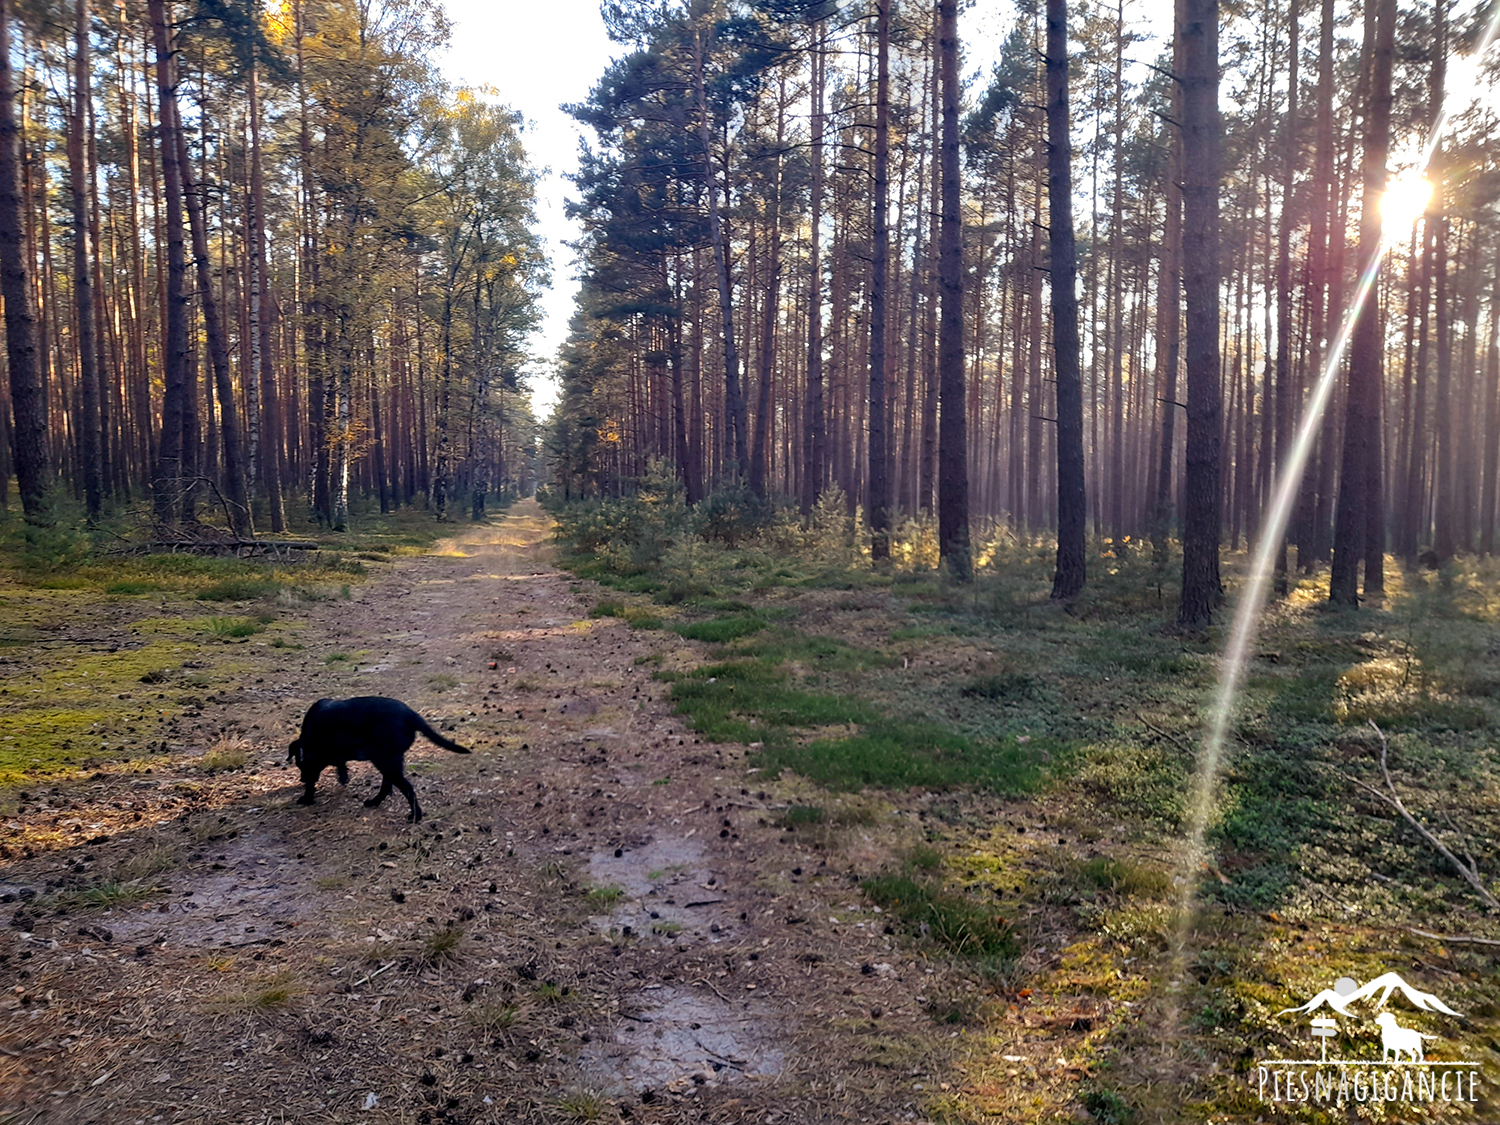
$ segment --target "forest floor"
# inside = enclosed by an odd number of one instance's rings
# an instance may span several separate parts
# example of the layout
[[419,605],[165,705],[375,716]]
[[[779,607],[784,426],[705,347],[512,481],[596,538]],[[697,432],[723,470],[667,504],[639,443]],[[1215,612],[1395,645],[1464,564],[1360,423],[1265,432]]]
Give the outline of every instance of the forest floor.
[[[364,583],[311,600],[273,596],[237,607],[256,616],[204,619],[202,602],[183,595],[7,588],[7,619],[47,638],[13,638],[2,672],[5,739],[29,737],[76,691],[95,697],[105,741],[137,740],[123,761],[103,749],[76,772],[18,781],[4,795],[6,857],[1,863],[0,975],[12,982],[0,1002],[0,1120],[19,1122],[504,1121],[879,1121],[911,1119],[943,1066],[922,1005],[934,974],[901,948],[849,876],[889,854],[897,830],[866,825],[833,856],[774,823],[787,802],[748,781],[741,749],[704,743],[675,718],[642,657],[694,662],[694,643],[678,640],[677,652],[611,618],[588,618],[592,598],[549,564],[551,521],[530,501]],[[284,749],[314,698],[359,694],[398,695],[475,751],[461,758],[419,741],[408,761],[427,818],[412,828],[399,796],[366,810],[376,775],[356,762],[347,790],[325,772],[316,805],[302,808]],[[70,732],[74,751],[93,751],[101,728]]]
[[[1465,1014],[1457,1027],[1402,1009],[1402,1022],[1445,1036],[1429,1056],[1483,1061],[1479,1106],[1417,1106],[1411,1120],[1482,1119],[1493,1107],[1500,991],[1491,945],[1435,941],[1412,930],[1500,938],[1445,862],[1348,778],[1380,782],[1369,718],[1391,731],[1392,763],[1410,806],[1452,841],[1464,834],[1486,879],[1500,861],[1500,773],[1492,746],[1500,668],[1493,574],[1396,577],[1385,606],[1352,614],[1324,610],[1310,580],[1269,617],[1252,672],[1186,968],[1172,954],[1178,919],[1177,845],[1201,708],[1215,678],[1218,637],[1182,637],[1160,628],[1170,599],[1140,556],[1097,562],[1089,594],[1068,610],[1046,603],[1046,550],[1021,548],[972,588],[768,549],[678,545],[646,567],[603,553],[554,559],[551,517],[527,501],[430,549],[396,533],[323,561],[263,569],[127,562],[0,590],[0,982],[0,1123],[90,1122],[931,1121],[1357,1121],[1372,1110],[1283,1108],[1258,1099],[1255,1060],[1282,1056],[1302,1032],[1278,1014],[1346,972],[1363,981],[1391,968]],[[375,774],[357,763],[347,790],[325,773],[316,805],[302,808],[284,749],[314,698],[360,694],[400,696],[475,753],[459,758],[419,740],[407,763],[428,818],[411,827],[399,796],[366,810]],[[1336,1044],[1366,1054],[1380,1046],[1350,1032]],[[237,616],[204,614],[217,597]]]

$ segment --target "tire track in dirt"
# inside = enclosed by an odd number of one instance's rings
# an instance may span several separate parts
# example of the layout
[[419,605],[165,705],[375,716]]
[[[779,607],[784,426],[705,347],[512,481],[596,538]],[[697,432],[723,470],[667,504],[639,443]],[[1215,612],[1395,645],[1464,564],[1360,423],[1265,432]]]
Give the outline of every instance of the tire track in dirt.
[[[493,523],[466,529],[431,555],[403,562],[344,602],[312,606],[302,633],[306,648],[237,697],[265,732],[257,752],[280,759],[303,709],[320,695],[387,694],[404,699],[476,753],[460,759],[419,741],[407,763],[428,817],[418,829],[404,824],[404,802],[364,809],[378,775],[359,763],[346,790],[325,773],[316,806],[298,808],[292,771],[221,776],[182,816],[86,848],[99,867],[152,848],[171,853],[147,900],[55,916],[23,901],[0,954],[0,972],[25,972],[0,1004],[0,1103],[11,1096],[43,1122],[327,1120],[450,1122],[590,1119],[646,1121],[873,1121],[914,1119],[935,1061],[920,993],[931,971],[904,959],[855,885],[883,845],[873,838],[822,849],[773,825],[775,800],[746,776],[741,748],[703,744],[672,717],[664,692],[634,660],[671,644],[689,661],[695,646],[587,615],[592,589],[548,565],[550,520],[530,501]],[[0,869],[0,884],[32,887],[77,855],[53,853]],[[111,778],[90,793],[101,807],[127,792],[198,783],[170,776]]]

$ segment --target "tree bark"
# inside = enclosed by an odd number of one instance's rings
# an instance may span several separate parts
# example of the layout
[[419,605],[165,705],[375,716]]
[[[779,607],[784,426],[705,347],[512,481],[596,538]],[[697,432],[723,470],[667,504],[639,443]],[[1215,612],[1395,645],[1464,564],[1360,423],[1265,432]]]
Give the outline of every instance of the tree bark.
[[[1359,563],[1367,548],[1367,520],[1379,519],[1380,505],[1371,506],[1372,440],[1377,450],[1382,346],[1378,293],[1373,284],[1353,329],[1347,387],[1345,429],[1335,521],[1335,536],[1329,597],[1335,604],[1358,605]],[[1382,228],[1379,203],[1386,184],[1392,98],[1391,85],[1394,46],[1395,0],[1376,0],[1365,28],[1372,45],[1370,86],[1365,121],[1359,261],[1361,277],[1376,274],[1382,249]]]
[[823,362],[821,228],[823,216],[824,170],[824,87],[826,71],[825,24],[820,19],[815,26],[811,58],[811,137],[810,158],[811,162],[807,365],[803,452],[804,462],[801,496],[801,509],[804,516],[809,515],[824,486],[826,475]]
[[961,187],[959,162],[958,109],[961,95],[958,70],[957,0],[937,0],[941,105],[941,220],[939,250],[939,284],[941,295],[939,322],[939,459],[938,482],[939,550],[953,577],[960,582],[972,581],[969,526],[966,406],[965,399]]
[[872,535],[872,558],[876,561],[889,559],[890,487],[887,456],[886,399],[886,302],[889,267],[888,197],[889,187],[889,54],[890,0],[875,0],[877,29],[877,65],[871,284],[870,293],[869,401],[869,497],[868,514]]
[[92,247],[85,137],[88,127],[88,106],[91,86],[88,0],[75,0],[73,99],[67,130],[67,147],[73,243],[73,282],[76,316],[76,341],[79,375],[81,468],[87,515],[91,521],[100,516],[104,483],[103,455],[100,410],[101,393],[92,262]]
[[50,522],[46,498],[52,484],[52,464],[48,442],[46,389],[42,371],[37,312],[25,226],[20,168],[20,134],[16,121],[9,31],[12,0],[0,0],[0,293],[3,297],[15,468],[24,518],[35,526]]
[[713,251],[721,317],[725,396],[725,426],[730,442],[726,450],[734,459],[734,476],[742,480],[746,477],[748,466],[746,410],[741,388],[727,244],[718,192],[718,181],[714,171],[710,121],[706,94],[704,46],[701,26],[694,26],[694,82],[698,114],[698,131],[708,198],[710,237]]
[[1048,142],[1049,239],[1054,372],[1057,399],[1058,545],[1052,599],[1076,597],[1086,584],[1086,530],[1087,510],[1083,437],[1083,401],[1078,317],[1076,248],[1073,222],[1066,0],[1047,0],[1046,91]]
[[[1300,0],[1290,0],[1288,19],[1289,39],[1288,104],[1282,139],[1282,194],[1276,265],[1277,322],[1276,335],[1276,375],[1274,413],[1274,450],[1263,451],[1273,469],[1269,476],[1274,489],[1285,463],[1291,436],[1292,367],[1291,358],[1292,310],[1290,244],[1295,215],[1293,195],[1298,159],[1298,103],[1300,48]],[[1275,560],[1275,593],[1285,595],[1288,591],[1288,564],[1287,533],[1282,531]]]
[[[1181,268],[1183,146],[1180,125],[1182,118],[1182,92],[1180,80],[1171,84],[1171,116],[1179,127],[1171,129],[1164,192],[1165,218],[1157,305],[1159,328],[1157,356],[1159,366],[1157,383],[1162,415],[1153,522],[1153,552],[1155,567],[1164,571],[1167,562],[1168,542],[1174,510],[1172,485],[1175,456],[1175,429],[1181,336]],[[1176,18],[1172,46],[1173,73],[1180,76],[1182,67],[1181,20]]]
[[183,229],[183,179],[177,138],[176,70],[165,0],[148,0],[157,60],[158,108],[165,239],[167,250],[164,315],[162,428],[152,489],[157,520],[168,527],[175,522],[177,506],[183,487],[183,438],[188,357],[186,259]]
[[[215,389],[219,400],[221,433],[224,453],[223,480],[231,529],[236,536],[246,538],[253,534],[247,495],[243,442],[229,362],[228,343],[213,282],[208,246],[207,222],[204,203],[208,187],[202,178],[195,178],[184,192],[191,236],[193,257]],[[175,131],[180,165],[185,175],[192,167],[179,119]]]
[[285,531],[284,503],[282,493],[282,461],[281,412],[275,374],[271,308],[269,299],[269,278],[265,231],[265,198],[257,67],[252,64],[248,84],[250,140],[251,208],[251,239],[250,256],[254,273],[251,330],[254,334],[255,369],[245,374],[247,383],[259,379],[262,412],[260,470],[260,481],[264,488],[272,531],[278,533]]
[[1182,0],[1180,21],[1183,52],[1183,147],[1190,156],[1184,167],[1183,287],[1186,301],[1187,435],[1184,490],[1183,577],[1178,623],[1182,628],[1206,628],[1221,594],[1219,566],[1220,516],[1221,396],[1219,380],[1220,281],[1219,250],[1220,136],[1218,45],[1219,0]]

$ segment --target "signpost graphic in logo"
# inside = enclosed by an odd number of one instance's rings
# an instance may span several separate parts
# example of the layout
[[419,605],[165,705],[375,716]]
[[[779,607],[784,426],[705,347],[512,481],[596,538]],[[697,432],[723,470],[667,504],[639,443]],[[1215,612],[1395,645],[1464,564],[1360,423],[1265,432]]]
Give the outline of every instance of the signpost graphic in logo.
[[[1396,973],[1388,971],[1363,985],[1345,976],[1304,1004],[1282,1010],[1278,1015],[1310,1015],[1309,1031],[1320,1043],[1319,1058],[1271,1059],[1257,1063],[1256,1082],[1261,1101],[1342,1105],[1352,1102],[1474,1103],[1478,1096],[1479,1062],[1464,1060],[1428,1060],[1426,1043],[1444,1038],[1402,1025],[1394,1012],[1383,1010],[1397,992],[1416,1010],[1459,1016],[1436,996],[1409,985]],[[1368,1058],[1328,1059],[1328,1042],[1340,1033],[1340,1021],[1326,1010],[1357,1025],[1371,1025],[1381,1045],[1380,1063]],[[1373,999],[1377,1015],[1363,1018],[1352,1006]]]

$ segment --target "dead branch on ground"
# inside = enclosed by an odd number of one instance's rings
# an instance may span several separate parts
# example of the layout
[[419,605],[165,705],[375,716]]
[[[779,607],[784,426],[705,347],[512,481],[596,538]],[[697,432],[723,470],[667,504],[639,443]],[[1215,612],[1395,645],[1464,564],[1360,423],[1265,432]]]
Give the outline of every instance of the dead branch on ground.
[[1465,860],[1461,860],[1428,829],[1411,814],[1402,801],[1395,787],[1387,764],[1388,744],[1386,737],[1374,721],[1370,720],[1369,725],[1375,730],[1381,745],[1380,763],[1386,787],[1385,791],[1351,775],[1344,775],[1357,786],[1391,807],[1426,841],[1446,859],[1465,881],[1469,883],[1485,904],[1491,909],[1500,910],[1500,903],[1485,886],[1478,873],[1476,861],[1465,846],[1464,850]]

